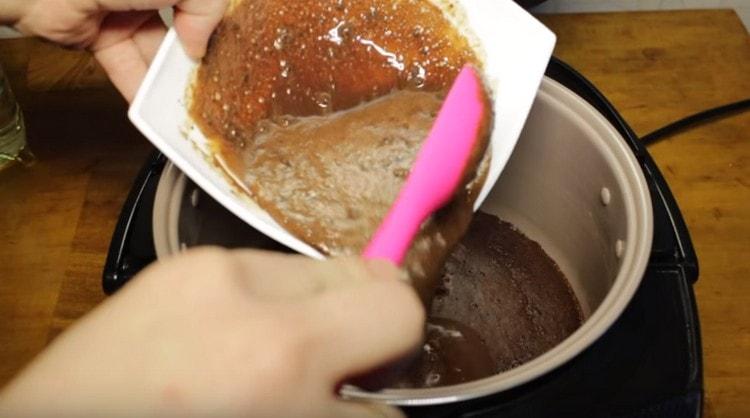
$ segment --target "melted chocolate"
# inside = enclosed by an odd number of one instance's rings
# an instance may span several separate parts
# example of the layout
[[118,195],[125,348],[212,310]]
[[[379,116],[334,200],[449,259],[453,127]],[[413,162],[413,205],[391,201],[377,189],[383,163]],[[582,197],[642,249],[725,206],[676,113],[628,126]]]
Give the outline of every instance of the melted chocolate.
[[[204,133],[215,141],[217,151],[258,203],[289,231],[328,254],[359,254],[396,197],[441,104],[442,97],[465,62],[479,64],[468,43],[436,6],[426,0],[239,0],[219,26],[196,76],[190,112]],[[480,167],[493,117],[488,113],[463,183],[452,202],[432,216],[424,225],[407,258],[406,265],[427,307],[432,302],[424,350],[405,372],[391,382],[394,387],[434,387],[472,381],[520,365],[550,349],[574,331],[582,321],[581,309],[561,272],[540,246],[497,218],[480,213],[471,221],[471,208],[485,177],[487,160]],[[471,222],[469,232],[452,252]]]
[[356,255],[366,244],[373,231],[373,227],[378,225],[397,196],[414,160],[420,145],[426,136],[441,105],[441,97],[436,93],[399,91],[354,108],[329,115],[301,118],[288,127],[270,125],[264,133],[256,136],[252,146],[242,152],[243,166],[243,180],[250,188],[257,202],[292,233],[330,255]]
[[524,364],[549,350],[566,338],[582,324],[583,316],[579,304],[564,275],[539,245],[522,234],[511,225],[483,212],[477,212],[467,234],[446,262],[438,293],[433,301],[428,321],[427,338],[419,357],[406,372],[389,384],[393,387],[429,387],[450,385],[481,379]]
[[408,370],[389,387],[396,388],[425,388],[464,383],[493,374],[497,367],[481,335],[473,329],[457,321],[445,318],[430,317],[426,329],[425,343],[420,354]]
[[[214,34],[206,57],[198,71],[191,112],[202,131],[215,140],[220,156],[255,199],[277,222],[301,239],[329,255],[360,254],[393,203],[436,116],[446,91],[464,63],[478,63],[468,43],[435,5],[426,0],[363,0],[359,1],[315,0],[247,0],[238,2]],[[482,185],[488,160],[479,168],[487,146],[492,119],[488,109],[464,182],[451,203],[425,223],[404,263],[425,304],[429,305],[441,265],[470,222],[472,204]]]
[[236,146],[253,141],[257,122],[266,118],[283,124],[284,115],[300,116],[319,115],[349,108],[399,89],[442,91],[447,90],[465,62],[481,65],[466,40],[445,17],[442,11],[428,0],[239,0],[214,32],[207,53],[198,71],[191,112],[205,133]]

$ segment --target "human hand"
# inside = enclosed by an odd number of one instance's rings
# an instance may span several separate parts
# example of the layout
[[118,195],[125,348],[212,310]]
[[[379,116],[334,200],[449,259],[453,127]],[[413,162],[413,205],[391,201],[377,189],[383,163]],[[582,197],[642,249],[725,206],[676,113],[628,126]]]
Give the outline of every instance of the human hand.
[[166,32],[165,28],[157,12],[158,8],[175,7],[174,26],[189,55],[195,59],[201,58],[205,53],[209,37],[225,12],[229,0],[4,0],[7,15],[1,20],[9,22],[23,33],[42,37],[67,46],[90,49],[115,85],[129,102],[132,100]]
[[425,315],[421,303],[411,287],[398,279],[400,273],[389,265],[350,259],[316,261],[300,257],[259,252],[201,249],[152,266],[122,290],[58,338],[38,359],[0,394],[0,416],[232,416],[281,417],[386,417],[402,415],[397,409],[381,404],[367,404],[338,399],[334,391],[345,378],[361,374],[401,356],[421,343]]

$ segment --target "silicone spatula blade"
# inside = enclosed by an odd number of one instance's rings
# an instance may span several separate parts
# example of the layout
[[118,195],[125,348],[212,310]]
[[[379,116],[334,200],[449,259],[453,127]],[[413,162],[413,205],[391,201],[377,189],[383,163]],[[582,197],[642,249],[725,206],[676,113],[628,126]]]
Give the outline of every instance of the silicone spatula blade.
[[363,256],[368,259],[386,259],[397,265],[401,265],[422,223],[434,212],[449,202],[460,185],[478,139],[486,107],[481,82],[473,66],[465,65],[454,82],[439,112],[428,136],[420,149],[410,172],[396,200],[364,251]]

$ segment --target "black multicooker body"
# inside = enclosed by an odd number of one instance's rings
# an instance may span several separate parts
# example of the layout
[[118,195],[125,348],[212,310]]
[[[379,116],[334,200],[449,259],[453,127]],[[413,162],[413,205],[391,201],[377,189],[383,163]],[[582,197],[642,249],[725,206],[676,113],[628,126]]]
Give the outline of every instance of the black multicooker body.
[[[580,417],[644,417],[701,417],[703,393],[701,341],[693,285],[698,278],[698,262],[683,218],[666,182],[648,152],[632,130],[613,107],[591,83],[562,61],[552,58],[546,74],[584,98],[606,117],[625,139],[640,163],[652,195],[654,218],[654,238],[650,261],[640,288],[628,307],[612,328],[593,345],[564,366],[526,385],[498,394],[470,401],[432,407],[405,408],[410,417],[502,417],[506,418],[527,417],[541,418]],[[106,293],[114,293],[132,277],[156,258],[152,236],[152,212],[157,183],[167,159],[155,151],[139,174],[127,200],[114,233],[103,275],[103,287]]]

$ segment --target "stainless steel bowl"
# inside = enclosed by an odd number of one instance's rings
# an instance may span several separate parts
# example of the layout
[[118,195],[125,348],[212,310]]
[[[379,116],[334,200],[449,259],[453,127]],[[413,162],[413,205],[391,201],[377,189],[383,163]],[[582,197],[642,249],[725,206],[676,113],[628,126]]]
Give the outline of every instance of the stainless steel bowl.
[[[461,401],[507,390],[541,376],[573,358],[599,338],[618,318],[638,288],[649,258],[652,240],[652,205],[644,176],[624,140],[602,115],[582,99],[555,81],[544,79],[522,137],[503,175],[484,204],[482,209],[514,224],[530,238],[540,243],[569,279],[584,311],[585,321],[578,330],[548,352],[523,365],[490,377],[465,384],[427,389],[405,389],[368,392],[349,386],[342,388],[342,395],[350,398],[376,400],[399,405],[428,405]],[[215,217],[221,210],[215,202],[201,203],[201,192],[172,165],[165,169],[158,187],[153,217],[155,247],[159,259],[174,254],[183,248],[201,244],[247,245],[265,247],[271,245],[268,240],[227,213]],[[498,123],[502,123],[502,115],[498,115]]]

